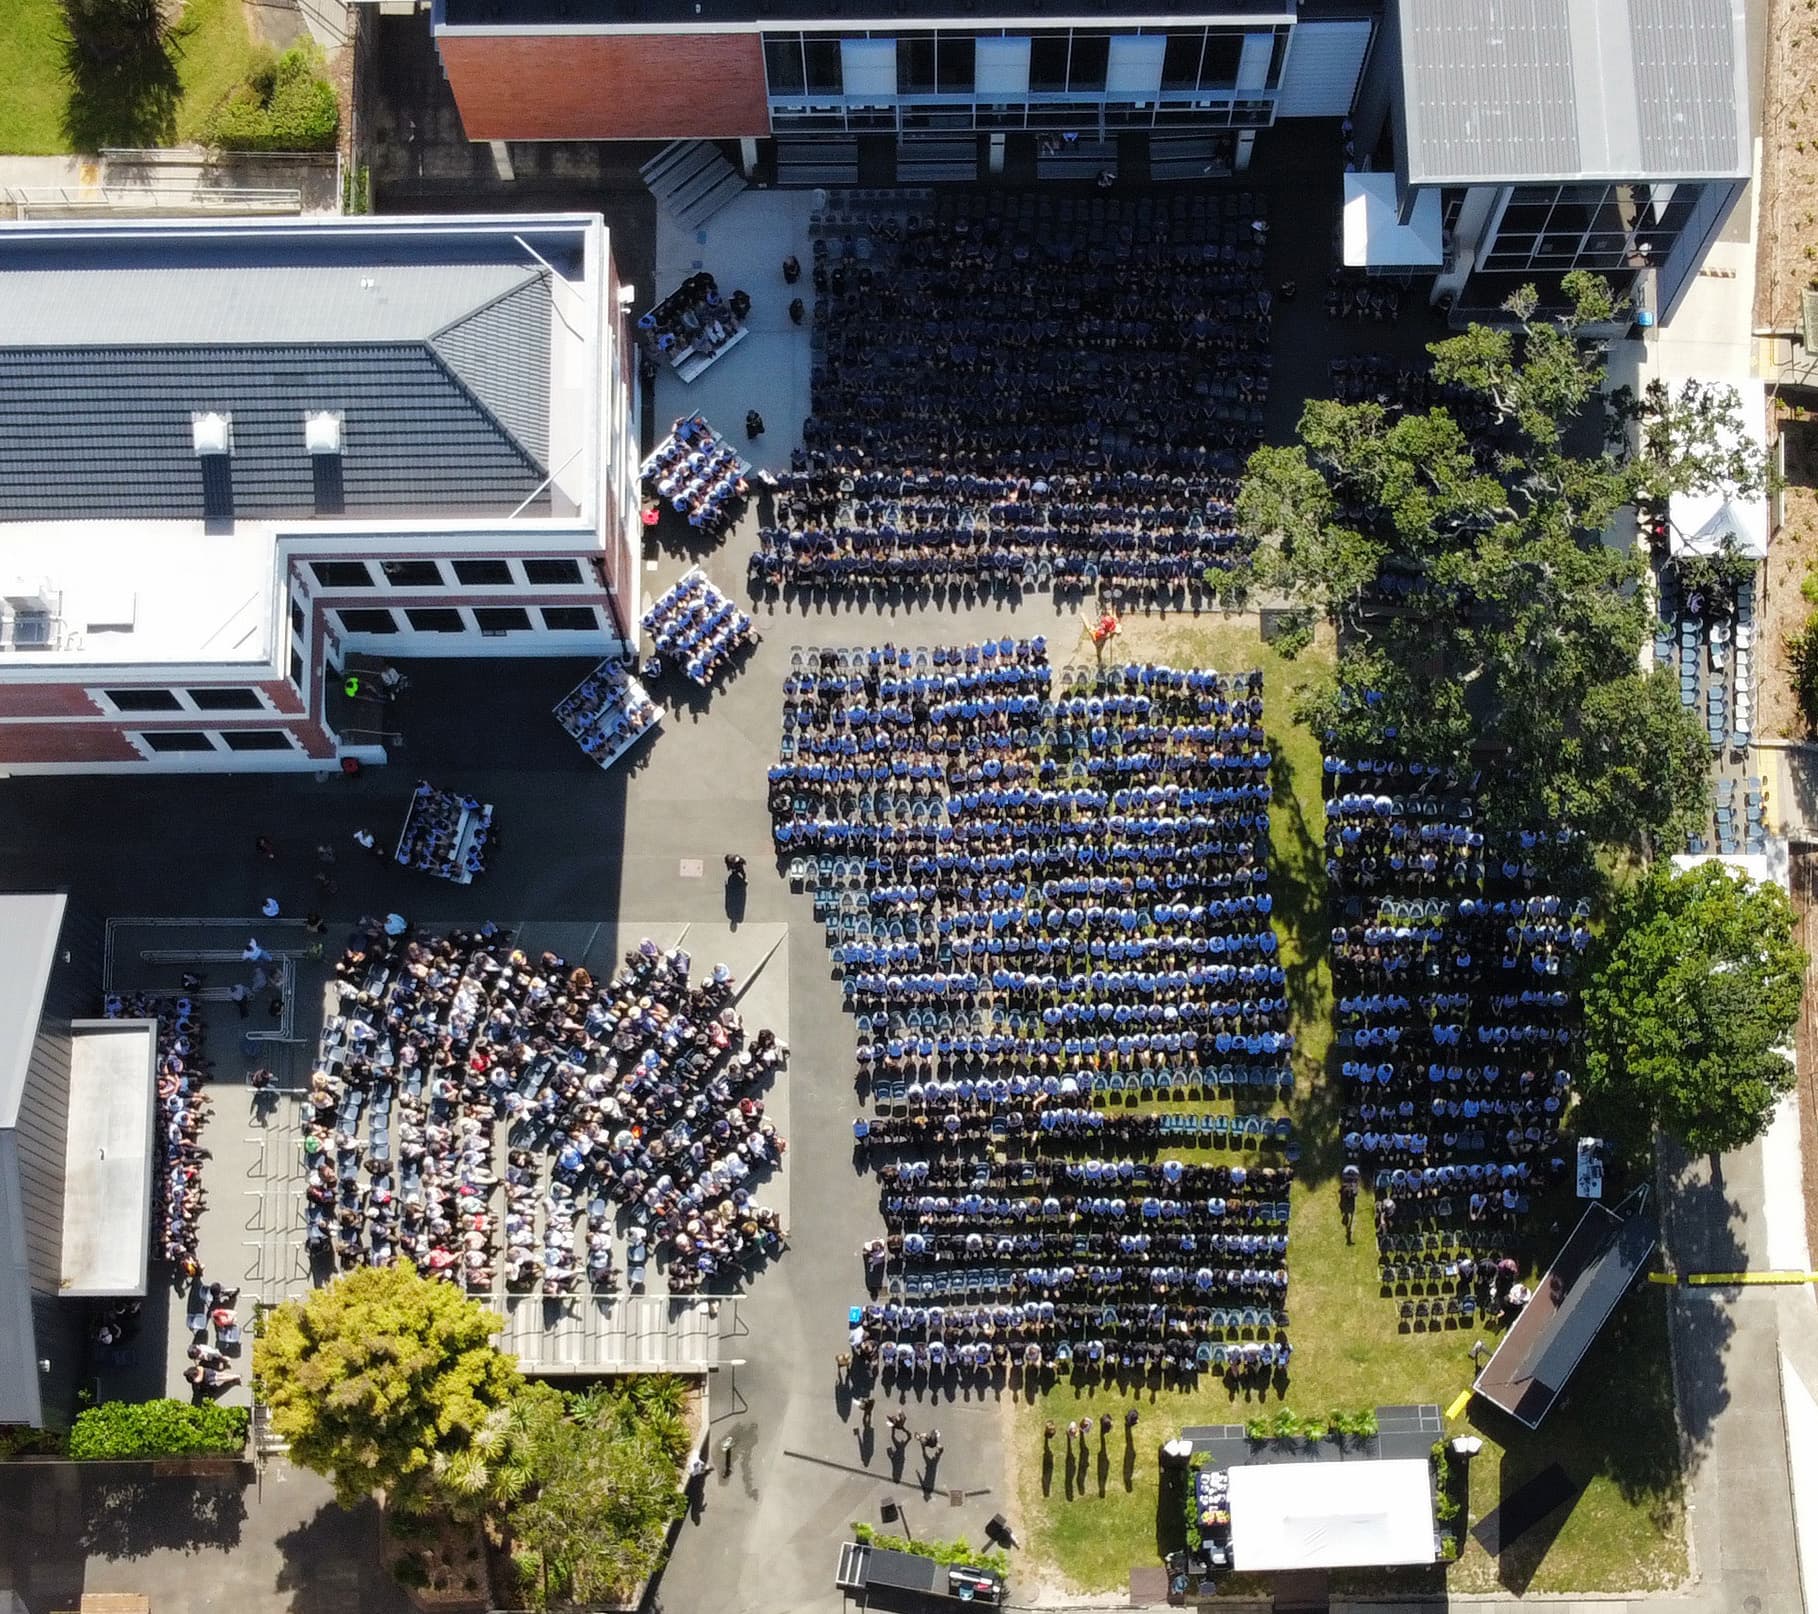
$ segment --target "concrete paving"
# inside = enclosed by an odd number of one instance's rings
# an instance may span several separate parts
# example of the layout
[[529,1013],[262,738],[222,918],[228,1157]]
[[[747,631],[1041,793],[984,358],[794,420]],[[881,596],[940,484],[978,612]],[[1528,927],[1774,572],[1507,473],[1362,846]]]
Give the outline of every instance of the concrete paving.
[[277,1458],[257,1477],[248,1468],[220,1477],[157,1476],[151,1464],[10,1463],[0,1467],[0,1606],[33,1614],[76,1608],[84,1592],[140,1593],[160,1612],[217,1610],[237,1614],[400,1614],[411,1605],[379,1564],[376,1508],[342,1511],[324,1481]]

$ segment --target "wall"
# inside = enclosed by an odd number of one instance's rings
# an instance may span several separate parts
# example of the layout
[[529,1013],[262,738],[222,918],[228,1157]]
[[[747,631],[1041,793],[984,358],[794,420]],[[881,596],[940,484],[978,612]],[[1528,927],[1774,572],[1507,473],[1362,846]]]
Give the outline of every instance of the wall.
[[489,30],[484,36],[437,32],[437,46],[469,140],[558,140],[726,138],[767,134],[770,128],[761,38],[753,33],[577,34],[515,35]]
[[69,1022],[58,1022],[47,1015],[35,1041],[20,1102],[15,1145],[22,1192],[28,1260],[34,1294],[57,1294],[61,1275],[61,1245],[71,1048]]

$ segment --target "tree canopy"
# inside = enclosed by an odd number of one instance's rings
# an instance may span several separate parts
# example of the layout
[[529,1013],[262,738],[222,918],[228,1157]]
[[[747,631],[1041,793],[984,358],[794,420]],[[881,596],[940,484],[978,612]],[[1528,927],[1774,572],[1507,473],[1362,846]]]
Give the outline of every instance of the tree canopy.
[[443,1483],[449,1465],[464,1457],[495,1413],[508,1406],[523,1384],[515,1360],[497,1351],[490,1338],[503,1321],[447,1283],[424,1278],[407,1265],[357,1270],[268,1314],[254,1348],[254,1371],[277,1433],[288,1441],[293,1459],[330,1479],[344,1506],[382,1489],[394,1505],[407,1508],[449,1503]]
[[531,1451],[536,1487],[510,1510],[509,1523],[521,1592],[532,1605],[620,1603],[661,1563],[669,1526],[685,1504],[678,1486],[680,1463],[692,1441],[683,1411],[687,1391],[679,1379],[641,1376],[624,1385],[599,1388],[568,1399],[566,1417],[561,1416],[562,1397],[540,1410]]
[[1644,882],[1620,898],[1583,990],[1587,1045],[1582,1094],[1601,1125],[1634,1138],[1656,1123],[1695,1152],[1721,1152],[1742,1146],[1763,1132],[1778,1100],[1793,1085],[1794,1069],[1786,1053],[1796,1024],[1807,962],[1790,902],[1780,889],[1740,878],[1723,865],[1708,863],[1680,874],[1658,865]]
[[1765,470],[1739,440],[1735,392],[1704,387],[1603,396],[1603,349],[1588,333],[1620,312],[1605,281],[1582,273],[1565,277],[1571,312],[1543,320],[1530,289],[1510,300],[1511,328],[1472,327],[1429,348],[1441,401],[1424,410],[1316,398],[1305,405],[1297,446],[1260,449],[1250,460],[1238,507],[1243,528],[1257,537],[1256,582],[1326,609],[1341,634],[1336,674],[1312,691],[1300,714],[1344,749],[1392,749],[1436,763],[1488,758],[1484,802],[1492,826],[1567,825],[1604,844],[1682,830],[1700,805],[1707,743],[1667,674],[1642,672],[1639,653],[1650,630],[1642,551],[1605,544],[1602,535],[1620,509],[1673,491],[1758,490]]

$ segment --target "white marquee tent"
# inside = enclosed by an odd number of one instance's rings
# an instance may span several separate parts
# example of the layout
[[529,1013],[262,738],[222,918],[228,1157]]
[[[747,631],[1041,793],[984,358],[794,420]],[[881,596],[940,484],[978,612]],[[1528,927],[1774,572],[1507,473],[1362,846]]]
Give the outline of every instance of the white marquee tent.
[[[1770,524],[1768,500],[1765,491],[1751,497],[1709,493],[1672,495],[1668,503],[1669,544],[1671,556],[1717,554],[1727,536],[1742,556],[1759,561],[1766,556]],[[1747,380],[1723,383],[1734,388],[1738,396],[1745,444],[1763,458],[1766,454],[1766,419],[1765,382]],[[1744,445],[1732,439],[1719,445],[1726,450]],[[1674,381],[1666,384],[1676,394],[1685,383]]]
[[1435,1556],[1435,1532],[1429,1462],[1421,1459],[1239,1465],[1229,1469],[1229,1503],[1233,1569],[1245,1573],[1433,1563]]

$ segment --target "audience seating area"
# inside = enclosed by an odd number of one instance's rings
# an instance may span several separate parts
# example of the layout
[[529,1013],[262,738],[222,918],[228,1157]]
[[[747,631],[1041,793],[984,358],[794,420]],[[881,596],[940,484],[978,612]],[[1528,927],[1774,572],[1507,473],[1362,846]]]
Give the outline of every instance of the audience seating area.
[[1074,197],[996,190],[940,192],[910,213],[871,212],[841,236],[815,239],[813,411],[751,563],[757,586],[894,591],[1054,588],[1182,602],[1249,549],[1234,512],[1240,470],[1260,438],[1270,373],[1271,296],[1265,273],[1266,224],[1257,198],[1241,193]]
[[[959,648],[796,649],[792,654],[778,764],[768,780],[777,847],[795,884],[810,885],[857,1030],[860,1085],[873,1102],[854,1122],[855,1145],[879,1177],[885,1232],[865,1249],[870,1298],[848,1312],[855,1372],[942,1379],[1017,1374],[1223,1375],[1263,1383],[1287,1370],[1287,1215],[1294,1153],[1286,1121],[1266,1112],[1291,1081],[1286,984],[1268,917],[1269,753],[1260,677],[1140,666],[1051,668],[1043,641],[1007,639]],[[1230,1095],[1238,1113],[1208,1109]]]
[[306,1133],[308,1249],[347,1268],[409,1260],[426,1274],[463,1278],[470,1288],[566,1297],[583,1281],[598,1290],[620,1286],[615,1234],[625,1237],[624,1284],[641,1290],[652,1250],[664,1255],[672,1293],[726,1284],[745,1266],[781,1252],[784,1234],[777,1213],[753,1200],[750,1189],[776,1164],[785,1145],[765,1116],[762,1091],[787,1054],[769,1030],[747,1037],[734,1004],[735,983],[722,965],[694,987],[689,956],[644,940],[607,984],[547,951],[534,960],[489,923],[476,931],[391,938],[374,928],[357,937],[335,967],[340,1009],[326,1021],[310,1088],[311,1120]]
[[1560,1137],[1581,1035],[1576,980],[1590,939],[1588,903],[1550,892],[1546,874],[1559,862],[1557,837],[1523,833],[1505,845],[1480,830],[1471,781],[1448,769],[1329,756],[1324,761],[1327,871],[1334,912],[1331,954],[1337,1005],[1337,1053],[1343,1096],[1344,1187],[1352,1197],[1365,1185],[1373,1192],[1383,1293],[1400,1297],[1401,1320],[1410,1327],[1459,1325],[1502,1301],[1517,1274],[1511,1252],[1539,1191],[1571,1175],[1571,1151]]

